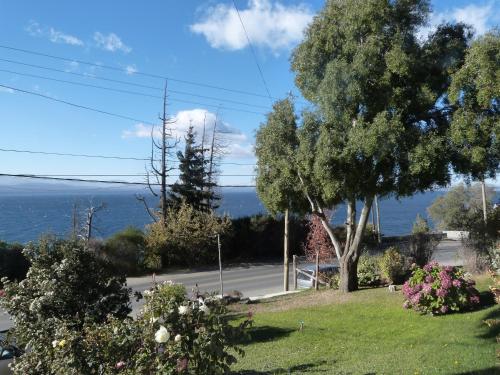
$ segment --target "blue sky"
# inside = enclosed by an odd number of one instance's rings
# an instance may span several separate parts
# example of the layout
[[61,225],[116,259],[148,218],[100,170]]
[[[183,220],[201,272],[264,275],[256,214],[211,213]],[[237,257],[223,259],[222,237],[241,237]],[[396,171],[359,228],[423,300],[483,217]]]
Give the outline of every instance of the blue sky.
[[[271,104],[231,1],[222,0],[198,1],[123,1],[119,2],[89,1],[14,1],[0,0],[1,45],[116,67],[122,72],[0,48],[0,58],[80,74],[125,81],[133,84],[162,88],[164,80],[143,76],[133,72],[151,73],[177,79],[255,93],[262,96],[246,95],[169,80],[169,114],[178,121],[172,126],[180,136],[191,122],[199,130],[205,115],[209,123],[214,119],[219,106],[219,123],[228,133],[226,140],[228,154],[223,161],[250,165],[223,164],[222,175],[252,175],[254,133]],[[147,157],[150,149],[149,123],[156,123],[161,106],[161,90],[127,85],[71,74],[46,70],[0,60],[0,85],[5,85],[131,117],[140,121],[125,120],[82,110],[37,97],[0,88],[0,148],[83,154],[94,154]],[[270,92],[275,97],[282,97],[291,91],[296,93],[289,65],[290,50],[300,41],[302,31],[312,17],[323,5],[323,1],[309,0],[296,1],[238,0],[237,4],[251,40]],[[143,174],[145,166],[143,161],[127,161],[32,155],[0,152],[0,173],[70,174]],[[449,1],[434,1],[430,27],[442,20],[470,22],[481,33],[499,23],[500,1]],[[14,74],[21,73],[140,92],[151,96],[130,95]],[[252,184],[251,176],[221,176],[220,184]],[[142,177],[119,177],[113,179],[141,181]],[[200,98],[193,95],[209,96],[217,99]]]

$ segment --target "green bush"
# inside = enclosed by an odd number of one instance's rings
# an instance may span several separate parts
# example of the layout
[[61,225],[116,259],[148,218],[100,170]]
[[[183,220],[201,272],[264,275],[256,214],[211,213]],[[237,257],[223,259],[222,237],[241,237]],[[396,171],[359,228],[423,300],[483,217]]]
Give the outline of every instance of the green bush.
[[147,248],[145,262],[149,267],[158,265],[158,256],[162,257],[162,265],[188,265],[188,266],[212,263],[217,259],[217,243],[216,234],[218,233],[223,237],[230,227],[230,221],[228,217],[219,217],[212,213],[198,211],[185,203],[179,207],[169,209],[165,224],[160,220],[148,226],[146,233],[146,244]]
[[389,247],[379,259],[379,264],[381,275],[385,280],[391,284],[396,283],[400,283],[403,281],[405,274],[405,261],[403,256],[400,252],[398,248],[394,247]]
[[243,352],[237,345],[250,321],[245,321],[238,326],[229,325],[228,311],[219,299],[186,300],[184,287],[167,282],[156,285],[144,292],[145,304],[141,314],[135,319],[112,319],[106,324],[87,324],[80,334],[70,330],[60,330],[49,350],[51,358],[51,369],[58,374],[121,374],[126,375],[149,374],[219,374],[228,373],[231,366]]
[[408,255],[414,263],[421,267],[430,262],[436,248],[439,243],[439,239],[431,234],[429,226],[427,221],[418,214],[413,225],[412,234],[409,239],[409,247]]
[[3,278],[5,296],[0,299],[0,304],[11,316],[15,324],[13,334],[17,343],[28,348],[24,355],[14,361],[14,371],[16,375],[32,375],[39,374],[50,375],[88,373],[75,371],[61,372],[53,368],[51,363],[52,353],[52,343],[60,330],[71,331],[77,336],[86,324],[105,322],[110,315],[124,319],[131,310],[129,300],[130,290],[125,289],[125,277],[113,277],[108,266],[85,247],[84,242],[49,239],[41,239],[40,244],[28,246],[24,253],[32,264],[25,279],[18,283]]
[[358,280],[358,284],[361,286],[372,286],[380,284],[380,272],[377,258],[373,256],[367,255],[361,255],[358,262],[357,272]]
[[141,273],[144,269],[145,245],[145,239],[144,234],[140,229],[129,227],[124,230],[115,234],[105,241],[104,245],[101,250],[100,256],[111,265],[114,273],[120,275],[133,275]]

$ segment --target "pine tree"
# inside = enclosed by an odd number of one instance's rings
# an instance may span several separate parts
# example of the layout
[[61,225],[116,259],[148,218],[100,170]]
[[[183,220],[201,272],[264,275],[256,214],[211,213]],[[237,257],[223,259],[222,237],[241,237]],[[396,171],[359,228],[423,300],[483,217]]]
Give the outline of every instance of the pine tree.
[[192,125],[189,128],[185,138],[185,148],[184,152],[179,151],[177,154],[179,161],[179,168],[180,172],[179,179],[171,188],[170,197],[173,206],[179,206],[183,202],[200,211],[207,211],[206,197],[207,193],[205,189],[206,183],[205,178],[206,174],[203,147],[196,145],[196,134]]

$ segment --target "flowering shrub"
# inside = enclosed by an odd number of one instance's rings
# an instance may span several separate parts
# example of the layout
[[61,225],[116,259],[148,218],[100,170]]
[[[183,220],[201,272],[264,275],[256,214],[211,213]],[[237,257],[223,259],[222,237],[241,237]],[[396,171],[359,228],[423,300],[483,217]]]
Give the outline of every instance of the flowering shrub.
[[243,355],[242,351],[235,343],[240,339],[244,328],[251,322],[247,320],[236,327],[229,325],[227,311],[222,301],[214,298],[190,300],[186,298],[183,285],[166,282],[155,286],[144,292],[145,304],[141,313],[136,320],[111,318],[106,324],[89,324],[79,333],[69,330],[60,330],[55,337],[51,348],[52,368],[54,374],[121,374],[126,375],[141,374],[220,374],[228,372],[232,363],[236,362],[235,354]]
[[478,291],[474,288],[475,282],[466,278],[464,272],[460,269],[456,267],[448,266],[441,267],[437,262],[430,262],[422,268],[418,267],[414,269],[411,278],[404,284],[402,289],[406,299],[403,306],[406,308],[412,308],[423,313],[439,314],[443,314],[454,311],[460,311],[474,307],[480,302]]
[[[59,341],[54,345],[55,337],[59,336],[59,331],[73,332],[76,336],[86,324],[102,324],[111,316],[124,319],[131,310],[129,299],[130,290],[126,288],[125,277],[113,277],[108,265],[96,257],[83,242],[75,240],[58,240],[44,237],[39,244],[31,244],[22,252],[32,264],[24,280],[17,283],[3,278],[4,292],[0,302],[1,307],[9,313],[14,323],[13,334],[18,345],[27,349],[25,354],[14,361],[14,371],[15,375],[56,374],[80,374],[85,372],[65,372],[52,368],[50,351],[69,345],[69,341]],[[77,365],[73,363],[68,369]]]

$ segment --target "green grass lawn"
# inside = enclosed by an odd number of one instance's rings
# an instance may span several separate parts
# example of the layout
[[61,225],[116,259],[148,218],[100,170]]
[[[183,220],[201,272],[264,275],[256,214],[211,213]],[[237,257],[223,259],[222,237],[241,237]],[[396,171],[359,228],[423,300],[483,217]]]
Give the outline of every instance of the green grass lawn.
[[[498,306],[483,308],[479,311],[438,316],[425,316],[402,308],[403,298],[401,292],[389,293],[386,288],[362,290],[345,296],[333,291],[307,292],[264,303],[245,306],[240,312],[254,311],[254,326],[251,331],[251,339],[243,344],[246,354],[233,368],[236,374],[480,374],[498,374],[495,351],[497,346],[494,331],[481,321],[490,318],[500,318],[500,310]],[[483,277],[478,280],[479,290],[486,290],[487,279]],[[298,330],[301,321],[304,321],[304,330]]]

